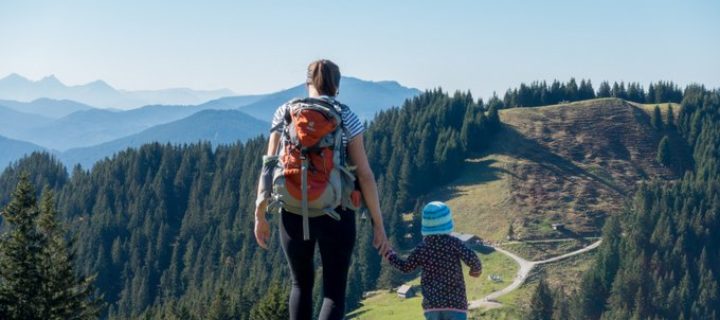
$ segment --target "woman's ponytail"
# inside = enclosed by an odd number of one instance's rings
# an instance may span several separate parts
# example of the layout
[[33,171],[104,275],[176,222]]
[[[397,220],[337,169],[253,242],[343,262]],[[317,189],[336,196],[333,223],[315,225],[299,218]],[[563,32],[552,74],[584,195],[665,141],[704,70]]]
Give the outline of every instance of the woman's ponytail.
[[313,85],[320,95],[336,96],[338,92],[339,84],[341,76],[339,68],[336,64],[329,60],[321,59],[313,62],[308,66],[307,81],[307,85]]

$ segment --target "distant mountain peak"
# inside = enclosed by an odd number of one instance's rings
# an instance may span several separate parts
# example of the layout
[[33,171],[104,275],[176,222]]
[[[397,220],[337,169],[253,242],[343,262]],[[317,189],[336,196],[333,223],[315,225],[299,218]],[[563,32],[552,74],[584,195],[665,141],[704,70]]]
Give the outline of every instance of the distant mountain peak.
[[46,76],[41,79],[40,82],[60,82],[54,74],[53,74]]
[[20,81],[25,82],[29,82],[29,79],[26,78],[16,73],[12,73],[0,79],[0,82],[11,82],[11,81],[15,82]]
[[52,86],[62,87],[66,86],[54,75],[50,75],[45,77],[44,77],[38,81],[37,82],[41,84]]
[[114,89],[113,87],[106,82],[102,80],[95,80],[84,85],[84,86],[88,86],[100,88],[107,88]]

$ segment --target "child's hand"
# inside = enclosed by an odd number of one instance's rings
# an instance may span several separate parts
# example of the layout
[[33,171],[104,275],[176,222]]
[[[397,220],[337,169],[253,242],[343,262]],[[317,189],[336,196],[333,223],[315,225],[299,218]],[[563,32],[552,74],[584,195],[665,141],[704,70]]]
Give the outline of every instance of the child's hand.
[[471,277],[475,277],[476,278],[480,276],[482,272],[482,270],[477,270],[479,271],[470,271],[469,274]]
[[392,247],[388,246],[387,249],[386,253],[383,256],[383,257],[385,260],[389,260],[390,255],[394,253],[394,251]]

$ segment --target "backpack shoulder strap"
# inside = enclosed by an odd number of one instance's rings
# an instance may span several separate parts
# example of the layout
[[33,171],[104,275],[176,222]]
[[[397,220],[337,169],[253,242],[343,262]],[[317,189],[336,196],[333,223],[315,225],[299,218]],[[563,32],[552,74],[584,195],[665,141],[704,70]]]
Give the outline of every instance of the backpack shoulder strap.
[[291,122],[291,113],[293,106],[299,103],[301,103],[306,99],[300,98],[294,98],[289,101],[285,104],[288,106],[284,115],[284,120],[287,125]]
[[332,117],[336,119],[339,126],[337,127],[342,127],[342,114],[340,110],[336,106],[336,105],[323,99],[313,98],[309,97],[303,99],[293,100],[289,106],[290,111],[287,117],[290,117],[290,113],[294,112],[294,108],[303,107],[309,109],[314,109],[318,111],[324,112],[328,114]]

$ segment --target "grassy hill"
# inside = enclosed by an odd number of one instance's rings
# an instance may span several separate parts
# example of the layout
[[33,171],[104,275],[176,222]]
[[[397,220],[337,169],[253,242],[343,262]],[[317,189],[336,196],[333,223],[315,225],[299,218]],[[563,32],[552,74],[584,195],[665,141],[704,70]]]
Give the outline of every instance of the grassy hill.
[[[505,241],[511,223],[517,240],[562,238],[599,235],[605,216],[621,211],[626,196],[632,192],[640,181],[647,179],[674,179],[677,173],[659,165],[655,160],[658,142],[665,133],[651,127],[650,116],[655,105],[643,105],[612,98],[605,98],[543,107],[506,109],[499,112],[504,127],[493,140],[487,152],[467,160],[460,178],[429,193],[423,200],[443,200],[453,209],[456,231],[474,234],[494,242]],[[533,272],[528,282],[518,289],[500,299],[504,306],[498,309],[473,311],[470,318],[497,319],[515,319],[526,304],[541,272],[545,274],[553,287],[563,286],[567,291],[575,287],[581,274],[590,266],[592,253],[546,265]],[[507,249],[533,261],[576,250],[581,244],[573,242],[508,243]],[[388,293],[365,300],[362,308],[356,311],[359,319],[391,319],[390,314],[400,312],[393,305],[394,294]],[[567,231],[559,232],[551,229],[551,223],[564,223]],[[667,120],[668,104],[660,104],[663,116]],[[680,106],[675,104],[673,108],[676,116]],[[407,306],[409,302],[401,302],[396,306]],[[510,261],[505,267],[510,268],[514,262]]]
[[[518,108],[502,110],[500,116],[504,126],[487,153],[468,160],[460,179],[429,194],[426,198],[445,200],[454,210],[459,232],[476,234],[484,238],[496,241],[505,239],[511,223],[517,237],[523,239],[536,239],[598,234],[605,215],[622,210],[624,197],[632,191],[638,182],[644,179],[674,179],[675,174],[655,161],[657,146],[663,135],[651,127],[649,114],[654,106],[637,105],[618,99],[595,99],[580,102],[535,108]],[[551,230],[551,223],[564,223],[567,230],[564,234]]]

